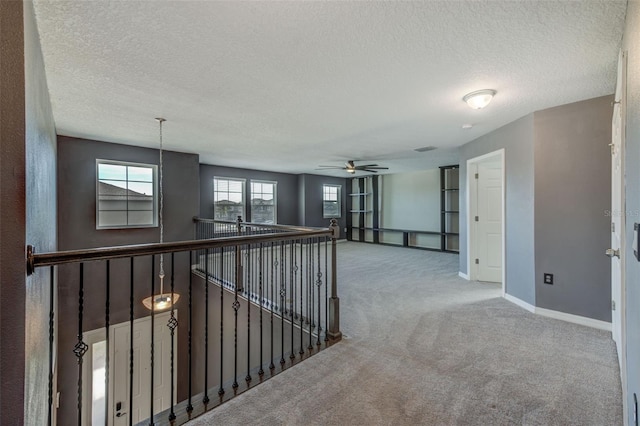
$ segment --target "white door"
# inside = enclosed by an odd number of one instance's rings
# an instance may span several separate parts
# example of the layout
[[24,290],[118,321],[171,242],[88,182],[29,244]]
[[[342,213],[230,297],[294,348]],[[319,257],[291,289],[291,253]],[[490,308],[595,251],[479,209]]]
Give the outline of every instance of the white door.
[[612,142],[611,146],[612,178],[611,235],[611,250],[607,253],[611,256],[612,308],[612,337],[616,344],[619,363],[623,368],[623,317],[624,303],[623,280],[625,220],[624,186],[623,182],[624,174],[623,168],[624,148],[624,100],[626,69],[626,56],[621,54],[619,58],[618,69],[618,77],[612,123]]
[[477,201],[476,240],[477,280],[481,281],[496,282],[502,282],[502,162],[491,161],[478,163],[477,174]]
[[[150,364],[151,326],[151,317],[147,317],[134,321],[133,336],[134,363],[133,368],[133,408],[129,407],[130,323],[123,323],[111,327],[111,342],[113,342],[112,367],[109,414],[109,425],[118,426],[124,426],[129,424],[129,416],[133,416],[131,421],[135,424],[149,418],[150,414],[151,378]],[[170,378],[170,356],[171,334],[167,324],[170,317],[170,312],[156,315],[154,321],[154,415],[170,407],[171,385]],[[174,385],[177,369],[177,350],[174,354]],[[174,340],[177,342],[177,328]],[[174,402],[176,394],[174,388]]]

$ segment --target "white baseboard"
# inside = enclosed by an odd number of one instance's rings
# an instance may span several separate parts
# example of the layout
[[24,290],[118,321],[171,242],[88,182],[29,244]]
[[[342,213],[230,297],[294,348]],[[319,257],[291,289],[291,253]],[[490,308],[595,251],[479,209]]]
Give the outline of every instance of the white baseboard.
[[528,311],[542,316],[577,324],[611,332],[612,328],[611,323],[603,321],[567,313],[536,307],[518,298],[505,293],[504,298]]
[[535,307],[535,313],[547,317],[552,318],[569,322],[594,328],[602,330],[611,332],[612,328],[611,323],[599,320],[562,312],[541,308]]
[[520,299],[508,294],[505,294],[504,297],[507,300],[521,307],[530,312],[535,313],[536,309],[534,306]]
[[470,279],[468,274],[466,274],[461,271],[459,271],[459,276],[464,279],[467,280],[469,280]]

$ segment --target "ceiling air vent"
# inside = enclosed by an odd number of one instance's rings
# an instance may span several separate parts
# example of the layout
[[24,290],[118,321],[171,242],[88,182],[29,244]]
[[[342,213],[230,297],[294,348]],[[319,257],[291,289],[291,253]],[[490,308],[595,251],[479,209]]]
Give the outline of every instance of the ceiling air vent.
[[428,146],[426,147],[425,147],[414,149],[414,151],[419,152],[425,152],[437,149],[436,147],[432,146]]

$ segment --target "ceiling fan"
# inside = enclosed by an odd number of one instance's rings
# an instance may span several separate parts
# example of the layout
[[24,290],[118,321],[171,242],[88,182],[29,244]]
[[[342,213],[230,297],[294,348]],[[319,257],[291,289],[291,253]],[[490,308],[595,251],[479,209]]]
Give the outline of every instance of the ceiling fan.
[[332,166],[320,165],[317,170],[328,170],[333,169],[346,170],[348,173],[353,174],[357,171],[361,171],[374,173],[378,173],[378,170],[388,170],[388,167],[382,167],[375,164],[355,165],[354,160],[348,160],[344,166]]

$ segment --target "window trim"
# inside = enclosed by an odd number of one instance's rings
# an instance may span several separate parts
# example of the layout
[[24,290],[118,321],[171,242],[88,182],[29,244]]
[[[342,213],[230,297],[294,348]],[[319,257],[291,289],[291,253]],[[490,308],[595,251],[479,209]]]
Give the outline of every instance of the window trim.
[[269,184],[273,185],[274,214],[274,224],[278,224],[277,217],[277,209],[278,205],[277,198],[277,186],[278,182],[276,181],[263,180],[257,179],[255,180],[251,179],[249,187],[250,189],[249,198],[249,202],[251,209],[251,218],[250,222],[253,222],[253,195],[252,184],[255,183],[265,184]]
[[[127,161],[100,159],[96,159],[95,198],[96,203],[95,210],[96,214],[95,219],[96,230],[123,229],[153,228],[159,226],[159,210],[158,212],[159,199],[158,166],[155,164],[140,163]],[[153,199],[153,223],[145,225],[135,224],[137,225],[110,225],[112,226],[99,225],[100,206],[99,182],[100,184],[99,170],[100,164],[117,165],[123,166],[142,167],[151,168],[153,172],[152,184],[154,192]],[[127,183],[129,181],[127,175]],[[127,213],[129,211],[127,206]]]
[[[334,184],[327,184],[323,183],[322,192],[322,208],[323,218],[327,219],[328,218],[342,218],[342,185]],[[334,215],[329,215],[325,213],[325,202],[330,200],[325,200],[325,188],[328,187],[337,188],[337,195],[338,213]]]
[[219,220],[215,218],[215,212],[216,206],[215,195],[216,191],[215,186],[215,179],[223,180],[232,181],[237,181],[242,183],[242,217],[243,221],[246,220],[247,205],[246,200],[246,179],[244,178],[229,177],[219,176],[214,176],[212,181],[213,197],[213,220]]

